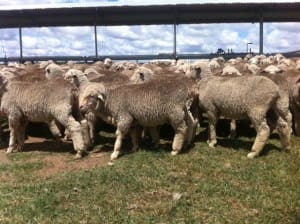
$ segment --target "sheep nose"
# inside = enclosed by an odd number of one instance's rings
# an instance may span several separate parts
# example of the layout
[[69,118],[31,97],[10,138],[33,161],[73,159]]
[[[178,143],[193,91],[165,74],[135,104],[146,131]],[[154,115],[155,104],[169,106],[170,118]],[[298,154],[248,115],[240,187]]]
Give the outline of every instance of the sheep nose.
[[84,105],[82,105],[79,107],[81,111],[85,111],[85,109]]

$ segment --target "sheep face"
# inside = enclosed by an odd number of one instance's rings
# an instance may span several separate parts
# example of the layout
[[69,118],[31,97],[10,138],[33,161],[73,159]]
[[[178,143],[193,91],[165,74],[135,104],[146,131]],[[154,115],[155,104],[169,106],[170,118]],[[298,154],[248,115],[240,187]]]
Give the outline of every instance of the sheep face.
[[96,110],[103,105],[103,99],[101,95],[90,95],[86,97],[82,100],[80,107],[81,112],[84,114],[90,111],[94,111]]
[[105,88],[102,84],[98,83],[90,83],[92,84],[88,84],[88,85],[80,95],[79,100],[79,104],[81,112],[85,114],[85,113],[102,109],[104,107],[105,93]]
[[88,82],[88,80],[86,76],[86,74],[79,70],[75,69],[71,69],[67,71],[64,75],[64,79],[65,79],[76,86],[77,87],[78,87],[83,83]]

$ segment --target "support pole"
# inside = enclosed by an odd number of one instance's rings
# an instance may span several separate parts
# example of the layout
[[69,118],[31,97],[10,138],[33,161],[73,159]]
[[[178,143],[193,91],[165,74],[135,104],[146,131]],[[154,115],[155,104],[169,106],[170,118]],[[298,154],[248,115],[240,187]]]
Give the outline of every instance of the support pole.
[[262,54],[263,54],[263,37],[264,39],[263,34],[263,19],[262,15],[260,19],[259,32],[259,53]]
[[22,40],[22,29],[23,28],[19,27],[19,40],[20,54],[20,61],[22,64],[23,60],[23,55]]
[[173,51],[174,59],[177,60],[177,25],[175,21],[174,26],[174,35],[173,42],[174,40],[173,45]]
[[97,36],[97,27],[98,26],[94,25],[94,32],[95,46],[95,54],[97,60],[98,58],[98,51]]

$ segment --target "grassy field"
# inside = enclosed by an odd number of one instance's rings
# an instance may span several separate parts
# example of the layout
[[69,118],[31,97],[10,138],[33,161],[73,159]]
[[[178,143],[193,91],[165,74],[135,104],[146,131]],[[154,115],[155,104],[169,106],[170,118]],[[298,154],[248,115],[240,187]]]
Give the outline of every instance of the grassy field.
[[[102,146],[101,159],[106,162],[103,166],[89,169],[61,170],[51,175],[41,175],[40,171],[56,164],[50,164],[45,162],[44,158],[58,155],[63,157],[66,164],[74,164],[73,155],[67,151],[59,152],[39,151],[27,151],[9,155],[7,161],[0,164],[0,223],[106,223],[248,223],[261,223],[300,223],[300,138],[292,138],[293,147],[290,153],[280,151],[280,145],[276,135],[272,135],[262,156],[252,160],[245,158],[253,142],[253,133],[246,135],[242,134],[235,140],[220,138],[216,149],[209,149],[204,141],[207,135],[204,129],[200,129],[193,147],[174,158],[170,154],[171,146],[168,137],[159,149],[152,149],[149,143],[145,141],[138,152],[124,155],[112,166],[105,165],[109,159],[114,138],[112,133],[102,132],[97,146]],[[89,163],[90,154],[87,158],[83,158],[81,162]],[[126,143],[124,148],[130,147]]]

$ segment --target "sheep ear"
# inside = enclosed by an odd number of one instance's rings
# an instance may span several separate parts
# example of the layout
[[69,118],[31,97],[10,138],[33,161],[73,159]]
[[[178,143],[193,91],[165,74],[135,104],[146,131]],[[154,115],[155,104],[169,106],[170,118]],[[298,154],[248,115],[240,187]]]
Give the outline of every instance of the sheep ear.
[[140,78],[143,82],[145,80],[144,75],[143,73],[140,73]]
[[103,94],[99,94],[97,97],[98,99],[104,102],[104,98]]
[[45,70],[47,71],[45,72],[50,73],[50,69],[49,68]]

